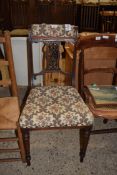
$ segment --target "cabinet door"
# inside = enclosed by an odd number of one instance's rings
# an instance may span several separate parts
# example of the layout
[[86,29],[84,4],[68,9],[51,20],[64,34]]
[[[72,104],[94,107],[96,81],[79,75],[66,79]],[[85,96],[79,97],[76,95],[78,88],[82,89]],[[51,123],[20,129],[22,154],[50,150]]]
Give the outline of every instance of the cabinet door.
[[29,7],[29,0],[10,0],[10,12],[11,22],[12,28],[26,28],[28,27],[29,19],[29,9],[28,11]]

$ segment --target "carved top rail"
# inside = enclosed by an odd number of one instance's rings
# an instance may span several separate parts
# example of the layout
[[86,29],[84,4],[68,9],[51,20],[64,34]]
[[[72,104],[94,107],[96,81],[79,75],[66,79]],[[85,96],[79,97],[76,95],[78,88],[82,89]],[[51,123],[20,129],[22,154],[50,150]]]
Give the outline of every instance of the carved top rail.
[[93,45],[95,47],[99,44],[100,47],[103,47],[103,45],[106,47],[110,47],[114,46],[112,47],[117,47],[117,34],[115,33],[110,34],[108,33],[98,33],[100,34],[96,33],[98,34],[94,34],[87,36],[83,37],[85,36],[80,37],[80,38],[79,42],[77,46],[78,49],[88,48],[92,46]]

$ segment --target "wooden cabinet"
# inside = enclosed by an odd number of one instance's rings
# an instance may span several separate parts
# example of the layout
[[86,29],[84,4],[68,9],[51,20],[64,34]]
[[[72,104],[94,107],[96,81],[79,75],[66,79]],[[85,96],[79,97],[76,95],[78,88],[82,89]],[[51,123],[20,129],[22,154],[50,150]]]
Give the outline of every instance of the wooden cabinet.
[[[62,24],[67,23],[71,24],[75,24],[76,10],[76,4],[74,0],[31,0],[1,0],[0,3],[1,12],[0,13],[0,20],[2,20],[2,16],[5,16],[9,22],[9,27],[7,24],[6,20],[4,20],[5,22],[6,27],[11,29],[22,28],[28,28],[30,24],[37,23],[49,23],[58,24],[56,23]],[[6,8],[7,5],[7,10]]]
[[[80,32],[87,31],[93,32],[97,32],[102,31],[102,26],[105,26],[104,22],[106,22],[110,31],[110,29],[113,22],[114,21],[114,29],[113,33],[117,31],[117,18],[116,14],[114,18],[112,15],[113,20],[108,19],[110,20],[109,21],[112,21],[112,23],[108,23],[108,20],[103,19],[101,14],[100,12],[104,10],[104,11],[108,10],[109,11],[117,11],[117,5],[103,5],[99,4],[95,5],[91,4],[76,4],[76,0],[0,0],[0,29],[7,29],[28,28],[31,24],[38,23],[45,23],[62,24],[66,23],[78,25],[79,29]],[[109,32],[108,30],[104,30],[108,32]]]
[[63,23],[69,24],[67,23],[71,24],[75,24],[76,10],[76,5],[75,1],[71,0],[73,1],[69,0],[65,1],[61,0],[56,0],[52,1],[54,0],[47,1],[35,0],[36,14],[36,21],[39,23],[46,23],[51,24],[51,23],[55,24],[59,23],[57,24],[65,24]]

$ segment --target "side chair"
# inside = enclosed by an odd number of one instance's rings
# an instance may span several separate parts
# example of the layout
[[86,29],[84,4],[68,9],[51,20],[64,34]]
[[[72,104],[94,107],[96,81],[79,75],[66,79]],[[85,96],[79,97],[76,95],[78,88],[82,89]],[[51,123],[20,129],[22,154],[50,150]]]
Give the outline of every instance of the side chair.
[[[76,46],[77,40],[78,35],[77,28],[71,25],[63,25],[55,24],[57,25],[45,24],[33,24],[29,32],[28,43],[28,54],[29,82],[30,90],[20,118],[20,125],[22,129],[25,143],[26,157],[27,165],[31,164],[30,159],[31,161],[30,150],[30,131],[35,130],[45,130],[46,133],[47,130],[60,129],[67,129],[65,128],[72,129],[77,129],[82,128],[85,133],[92,127],[93,119],[93,115],[83,101],[77,90],[75,86],[75,71],[76,51],[74,48],[74,58],[72,72],[64,72],[59,65],[61,57],[60,56],[60,48],[61,42],[74,42]],[[71,77],[71,82],[70,80],[68,86],[66,81],[64,85],[58,84],[45,86],[45,84],[40,85],[36,86],[34,84],[34,79],[39,76],[43,76],[49,73],[54,73],[56,72]],[[35,72],[33,66],[32,42],[43,42],[46,47],[46,51],[44,54],[45,57],[43,58],[45,63],[42,69],[39,73]],[[87,133],[85,136],[85,141],[89,139]],[[83,148],[85,149],[86,145],[86,141]]]
[[[104,120],[104,122],[110,120],[117,120],[117,35],[115,34],[109,34],[104,33],[100,34],[94,34],[80,39],[78,47],[79,51],[80,49],[79,58],[79,92],[95,118]],[[89,139],[91,134],[97,134],[110,133],[117,132],[117,128],[111,128],[110,126],[110,129],[102,129],[104,128],[97,130],[93,129],[88,131]],[[86,154],[86,148],[85,150],[81,149],[80,152],[81,157]],[[90,66],[86,64],[88,59],[90,59],[90,61],[95,61],[95,64],[92,64],[92,62],[90,62]],[[100,60],[100,64],[96,63],[98,58]],[[93,81],[87,82],[86,80],[88,76],[88,79]],[[98,82],[98,78],[95,76],[100,77]],[[101,79],[102,81],[99,80]]]
[[[10,33],[6,30],[3,35],[0,35],[0,45],[2,49],[3,53],[2,57],[0,59],[0,71],[1,75],[0,80],[0,129],[1,135],[0,142],[4,142],[1,145],[0,152],[0,163],[3,162],[10,162],[22,160],[22,162],[25,162],[25,152],[22,134],[21,129],[18,122],[20,114],[20,108],[16,80],[14,67],[12,51]],[[4,148],[5,142],[8,146],[9,147]],[[17,142],[18,146],[14,148]],[[15,134],[16,136],[13,135]]]

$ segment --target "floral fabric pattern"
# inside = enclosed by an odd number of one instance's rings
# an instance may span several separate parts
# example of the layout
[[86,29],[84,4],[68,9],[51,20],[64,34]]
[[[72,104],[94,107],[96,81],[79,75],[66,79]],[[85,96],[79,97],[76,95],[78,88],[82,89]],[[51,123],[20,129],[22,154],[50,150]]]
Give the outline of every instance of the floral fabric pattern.
[[76,89],[70,86],[47,86],[43,87],[36,87],[32,89],[28,97],[26,104],[20,117],[20,124],[22,128],[41,128],[56,127],[75,126],[84,126],[91,125],[93,122],[93,116],[92,114],[86,105],[83,101]]
[[35,36],[46,37],[71,37],[76,38],[78,34],[76,28],[76,26],[68,24],[48,24],[42,23],[44,24],[32,24],[31,29],[31,35]]

